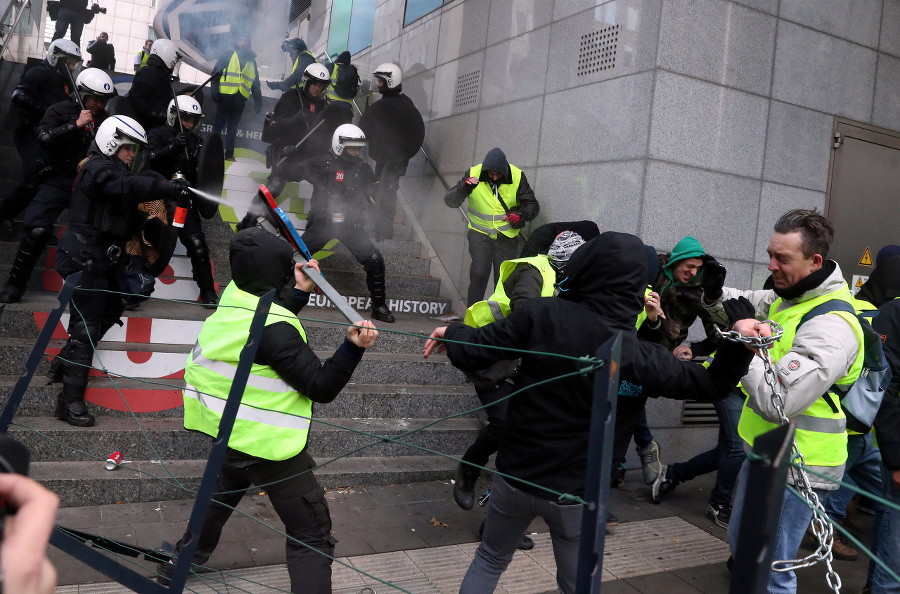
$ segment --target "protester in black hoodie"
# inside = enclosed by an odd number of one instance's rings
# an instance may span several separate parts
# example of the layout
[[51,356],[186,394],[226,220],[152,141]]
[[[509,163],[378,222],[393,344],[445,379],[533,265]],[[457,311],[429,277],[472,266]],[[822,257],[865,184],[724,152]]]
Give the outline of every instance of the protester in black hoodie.
[[502,262],[518,257],[518,231],[538,215],[540,207],[523,171],[510,164],[501,149],[495,148],[489,151],[482,163],[469,168],[460,181],[445,194],[444,200],[447,207],[456,208],[468,199],[467,215],[469,220],[467,237],[471,259],[470,282],[467,294],[467,307],[482,300],[492,271],[495,283],[499,278],[499,270]]
[[[448,356],[454,365],[465,370],[481,369],[496,361],[520,356],[491,346],[526,350],[515,384],[516,389],[528,388],[510,398],[504,440],[496,460],[497,471],[541,487],[495,476],[483,539],[460,589],[461,594],[491,592],[510,561],[523,532],[537,514],[550,525],[557,566],[557,581],[562,593],[574,593],[582,510],[578,504],[559,503],[557,492],[583,496],[585,488],[594,373],[582,374],[584,363],[574,358],[594,356],[600,346],[621,331],[620,379],[641,387],[648,395],[709,400],[726,393],[747,370],[753,353],[734,343],[723,344],[709,369],[675,359],[664,347],[638,340],[634,324],[643,307],[647,276],[645,250],[639,238],[628,234],[607,232],[580,247],[569,260],[559,298],[532,299],[502,320],[477,329],[458,324],[435,329],[425,347],[426,357],[436,350],[445,337]],[[756,335],[751,311],[737,308],[735,329],[745,335]]]

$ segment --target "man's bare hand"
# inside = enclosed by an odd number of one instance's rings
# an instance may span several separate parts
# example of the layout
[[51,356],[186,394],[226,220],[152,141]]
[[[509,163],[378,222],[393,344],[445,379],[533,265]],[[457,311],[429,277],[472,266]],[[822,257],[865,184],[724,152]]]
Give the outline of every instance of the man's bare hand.
[[439,354],[446,352],[446,348],[441,339],[443,339],[447,328],[446,326],[444,327],[438,327],[431,333],[430,337],[426,342],[423,351],[424,358],[428,358],[432,353]]
[[693,358],[692,349],[688,346],[678,346],[673,349],[673,354],[677,359],[682,360],[689,360]]
[[[743,336],[748,337],[767,337],[772,336],[772,332],[771,328],[768,324],[756,320],[752,318],[740,319],[734,324],[733,329],[738,332]],[[759,354],[758,349],[747,345],[754,353]]]
[[93,120],[93,116],[90,110],[85,109],[80,112],[78,119],[76,120],[76,124],[79,128],[85,126]]
[[654,291],[648,294],[645,298],[645,310],[647,314],[647,318],[650,322],[655,324],[659,318],[665,319],[665,315],[660,305],[660,295]]
[[3,573],[3,587],[6,592],[21,594],[53,594],[57,579],[57,574],[46,553],[59,502],[56,495],[29,478],[20,475],[3,473],[0,477],[0,497],[19,509],[14,515],[7,516],[4,523],[2,544],[0,542],[0,567]]
[[362,320],[357,322],[352,326],[348,327],[348,339],[357,346],[364,348],[369,348],[375,344],[378,333],[373,323],[368,320]]
[[318,261],[314,259],[303,265],[299,263],[295,263],[294,271],[295,283],[295,287],[298,289],[308,293],[314,289],[316,285],[303,270],[303,268],[308,267],[320,273]]

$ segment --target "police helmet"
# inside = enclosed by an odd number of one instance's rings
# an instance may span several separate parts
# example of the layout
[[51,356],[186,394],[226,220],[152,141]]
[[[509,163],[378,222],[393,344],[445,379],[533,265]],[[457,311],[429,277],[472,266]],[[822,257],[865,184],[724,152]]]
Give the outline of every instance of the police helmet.
[[402,72],[400,68],[394,64],[390,63],[383,63],[376,68],[373,74],[375,77],[383,79],[385,82],[387,89],[393,89],[398,87],[402,81]]
[[356,147],[365,148],[368,144],[364,133],[358,126],[351,124],[343,124],[338,127],[333,134],[332,139],[332,152],[337,156],[349,160],[362,160],[362,156],[356,157],[344,153],[345,147]]
[[[198,101],[192,97],[187,95],[179,95],[177,99],[178,106],[177,110],[180,114],[181,119],[193,118],[195,127],[203,116],[201,107]],[[167,110],[167,122],[169,126],[176,126],[176,117],[175,98],[169,102]]]
[[146,146],[147,138],[143,127],[135,120],[126,116],[116,115],[108,118],[101,124],[96,133],[95,142],[100,152],[109,157],[115,155],[122,146],[131,145]]
[[327,69],[322,65],[316,62],[314,62],[305,68],[301,81],[304,92],[308,92],[309,86],[312,82],[318,82],[328,84],[330,84],[330,75]]
[[71,41],[66,39],[57,39],[50,44],[47,51],[46,59],[51,67],[56,67],[60,57],[70,57],[75,58],[80,62],[82,59],[82,54],[78,45]]
[[162,60],[169,69],[174,69],[178,61],[182,59],[182,54],[178,51],[176,43],[167,39],[159,39],[154,42],[149,55],[156,55]]
[[76,80],[76,88],[81,96],[82,102],[88,96],[92,95],[101,98],[108,99],[116,95],[116,90],[109,75],[97,68],[87,68],[80,73]]

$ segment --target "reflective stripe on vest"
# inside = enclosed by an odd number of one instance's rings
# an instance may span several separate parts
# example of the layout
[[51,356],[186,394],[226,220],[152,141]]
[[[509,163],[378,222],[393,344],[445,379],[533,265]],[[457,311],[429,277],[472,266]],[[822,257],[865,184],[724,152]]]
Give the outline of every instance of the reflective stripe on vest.
[[256,71],[253,60],[249,59],[245,62],[243,69],[240,68],[240,63],[237,52],[235,50],[219,82],[220,90],[221,94],[235,94],[240,93],[246,100],[250,97],[252,85],[256,79]]
[[[846,417],[840,407],[839,398],[832,393],[831,398],[839,410],[835,413],[824,398],[820,397],[802,413],[792,418],[797,427],[795,438],[798,449],[809,466],[826,468],[843,467],[847,457]],[[783,301],[779,298],[770,306],[768,318],[780,324],[784,330],[783,336],[771,349],[770,354],[777,367],[781,358],[791,350],[800,320],[808,312],[823,302],[838,299],[850,302],[851,296],[845,283],[841,288],[835,291],[797,304],[782,308]],[[745,401],[738,427],[739,434],[744,441],[752,445],[757,436],[777,426],[765,420],[748,397]],[[839,315],[852,326],[859,344],[858,354],[848,373],[837,380],[837,385],[851,385],[861,373],[863,356],[863,334],[856,317],[848,312],[835,312],[826,315]]]
[[327,98],[333,101],[342,101],[352,105],[352,99],[348,99],[340,96],[336,93],[335,88],[337,82],[339,71],[339,64],[335,63],[331,73],[331,82],[327,90],[326,95]]
[[534,257],[514,259],[505,261],[501,264],[499,279],[494,293],[486,300],[475,303],[466,310],[464,322],[468,326],[477,328],[505,318],[511,311],[510,302],[503,285],[518,265],[523,264],[532,266],[540,272],[543,282],[541,292],[541,297],[552,297],[554,293],[556,275],[546,255],[539,255]]
[[[307,50],[298,55],[293,62],[291,76],[296,72],[299,62],[299,58],[303,53],[307,54],[312,58],[315,64],[315,58],[311,52]],[[301,72],[301,77],[295,85],[290,88],[302,89],[303,83],[302,76]]]
[[[259,300],[255,295],[241,291],[232,281],[223,293],[219,308],[205,322],[185,368],[184,411],[184,425],[186,429],[195,430],[216,437],[242,349],[246,342],[252,317]],[[306,445],[312,412],[312,402],[289,386],[270,366],[253,364],[241,401],[228,447],[267,460],[284,460],[301,452]],[[305,333],[296,316],[280,305],[273,304],[266,320],[266,326],[279,322],[287,322],[296,328],[305,341]]]
[[[510,238],[516,237],[519,233],[519,229],[513,229],[508,221],[501,220],[507,214],[490,184],[486,182],[480,182],[468,197],[468,213],[470,221],[469,228],[495,238],[501,233]],[[507,207],[511,209],[518,205],[517,194],[522,175],[522,170],[509,164],[512,183],[497,185],[497,191]],[[469,176],[479,178],[482,170],[482,164],[470,167]]]

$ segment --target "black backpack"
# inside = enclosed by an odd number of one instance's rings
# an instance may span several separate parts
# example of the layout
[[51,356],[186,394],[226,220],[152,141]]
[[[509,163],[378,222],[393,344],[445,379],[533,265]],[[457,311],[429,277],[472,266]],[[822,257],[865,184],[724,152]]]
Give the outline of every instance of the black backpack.
[[[858,314],[850,303],[840,300],[830,300],[815,307],[801,318],[797,328],[813,317],[836,311],[843,311],[851,313],[857,317],[863,332],[863,368],[857,380],[851,386],[840,386],[834,385],[829,389],[840,396],[841,405],[847,420],[847,429],[865,434],[870,431],[892,374],[883,351],[881,336],[872,328],[870,320],[879,314],[877,310],[869,310]],[[827,392],[824,397],[835,413],[839,410]]]
[[358,94],[360,86],[360,80],[356,66],[352,64],[338,64],[338,75],[334,87],[336,93],[340,96],[347,99],[352,99]]

